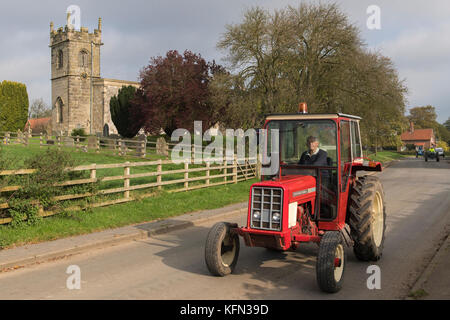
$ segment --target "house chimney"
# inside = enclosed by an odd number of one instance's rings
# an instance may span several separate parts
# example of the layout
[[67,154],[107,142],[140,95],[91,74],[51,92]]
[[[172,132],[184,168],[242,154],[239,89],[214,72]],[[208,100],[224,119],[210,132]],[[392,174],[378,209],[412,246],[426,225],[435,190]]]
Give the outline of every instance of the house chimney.
[[412,121],[410,121],[410,133],[413,133],[414,131],[414,125]]

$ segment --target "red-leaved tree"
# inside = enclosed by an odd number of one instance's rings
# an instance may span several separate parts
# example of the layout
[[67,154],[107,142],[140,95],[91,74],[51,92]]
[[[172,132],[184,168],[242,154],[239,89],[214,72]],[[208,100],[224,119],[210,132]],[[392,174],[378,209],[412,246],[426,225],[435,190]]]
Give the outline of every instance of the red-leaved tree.
[[219,120],[217,107],[212,104],[208,85],[216,72],[225,72],[222,67],[214,63],[207,63],[201,56],[186,50],[182,56],[176,50],[167,52],[165,57],[160,56],[151,58],[150,64],[141,71],[140,76],[141,87],[138,91],[134,102],[135,106],[133,116],[137,122],[143,122],[144,131],[154,134],[158,134],[161,128],[169,135],[177,128],[184,128],[192,131],[195,120],[203,121],[203,130],[207,129]]

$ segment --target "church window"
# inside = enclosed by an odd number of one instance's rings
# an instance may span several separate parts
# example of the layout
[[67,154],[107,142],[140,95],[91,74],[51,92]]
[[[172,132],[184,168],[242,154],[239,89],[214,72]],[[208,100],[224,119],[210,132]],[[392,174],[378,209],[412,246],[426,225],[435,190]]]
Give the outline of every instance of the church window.
[[80,67],[84,68],[88,67],[88,52],[86,50],[82,50],[79,55],[79,63]]
[[58,97],[55,104],[57,116],[57,122],[59,123],[63,123],[63,103],[61,98],[59,97]]
[[57,68],[59,69],[63,68],[63,51],[61,50],[58,51],[57,60]]

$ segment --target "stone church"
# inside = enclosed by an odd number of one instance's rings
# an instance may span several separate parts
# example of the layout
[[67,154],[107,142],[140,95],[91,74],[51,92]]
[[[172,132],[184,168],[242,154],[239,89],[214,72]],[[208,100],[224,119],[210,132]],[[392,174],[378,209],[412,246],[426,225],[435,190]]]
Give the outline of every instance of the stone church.
[[88,28],[82,27],[77,31],[70,23],[70,15],[67,15],[67,25],[54,30],[54,23],[50,23],[51,72],[52,124],[52,131],[57,132],[63,132],[70,135],[73,129],[82,128],[89,134],[105,136],[118,133],[111,119],[109,103],[112,96],[117,94],[120,87],[131,85],[139,88],[138,82],[101,78],[100,66],[102,39],[102,21],[99,17],[98,26],[93,33],[89,33]]

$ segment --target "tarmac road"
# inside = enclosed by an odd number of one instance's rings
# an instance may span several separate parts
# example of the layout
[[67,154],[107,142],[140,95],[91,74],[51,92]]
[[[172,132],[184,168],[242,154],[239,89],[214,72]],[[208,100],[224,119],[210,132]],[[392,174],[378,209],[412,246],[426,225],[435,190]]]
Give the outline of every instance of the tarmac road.
[[[450,224],[450,161],[426,162],[422,159],[408,159],[397,162],[379,175],[384,187],[388,212],[384,255],[377,264],[381,271],[381,289],[368,290],[366,283],[369,276],[366,271],[370,263],[357,261],[350,249],[346,268],[344,288],[336,294],[331,295],[320,292],[316,284],[315,264],[318,247],[314,244],[303,245],[295,252],[277,253],[269,252],[262,248],[246,248],[242,240],[240,257],[234,274],[223,278],[210,276],[205,265],[203,252],[206,235],[213,222],[142,240],[98,250],[61,260],[33,266],[7,273],[0,273],[0,299],[401,299],[407,296],[412,286],[433,255],[439,243],[445,235],[446,226]],[[65,282],[69,276],[66,272],[69,265],[78,265],[81,271],[81,290],[68,290]],[[227,220],[244,225],[245,216],[237,216]]]

